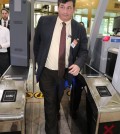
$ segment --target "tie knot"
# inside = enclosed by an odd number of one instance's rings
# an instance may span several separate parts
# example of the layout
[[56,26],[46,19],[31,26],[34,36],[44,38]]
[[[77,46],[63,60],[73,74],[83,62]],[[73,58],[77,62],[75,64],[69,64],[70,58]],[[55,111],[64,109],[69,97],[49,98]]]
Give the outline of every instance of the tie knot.
[[64,22],[62,22],[63,26],[66,26],[66,23]]

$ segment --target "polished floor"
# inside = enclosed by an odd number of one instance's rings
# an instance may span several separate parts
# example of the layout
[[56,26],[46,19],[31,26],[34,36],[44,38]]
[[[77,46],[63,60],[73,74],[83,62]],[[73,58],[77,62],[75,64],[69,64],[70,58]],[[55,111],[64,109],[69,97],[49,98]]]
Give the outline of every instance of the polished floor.
[[[86,111],[85,100],[86,102],[85,92],[83,91],[81,102],[79,108],[78,115],[77,119],[72,119],[69,113],[69,96],[67,95],[67,91],[66,89],[61,103],[61,111],[60,109],[61,118],[59,124],[60,130],[60,134],[86,134]],[[44,99],[40,97],[35,98],[33,93],[33,96],[29,98],[27,98],[26,108],[25,117],[26,130],[25,134],[45,134],[45,124],[44,111],[44,107],[43,102],[44,104]],[[14,121],[12,122],[1,122],[0,125],[0,134],[19,134],[21,133],[17,131],[20,131],[20,123]],[[34,93],[39,93],[39,91],[38,84],[35,89]],[[8,133],[3,133],[3,132],[7,132]],[[9,132],[12,131],[11,133]],[[30,93],[30,90],[29,91]]]

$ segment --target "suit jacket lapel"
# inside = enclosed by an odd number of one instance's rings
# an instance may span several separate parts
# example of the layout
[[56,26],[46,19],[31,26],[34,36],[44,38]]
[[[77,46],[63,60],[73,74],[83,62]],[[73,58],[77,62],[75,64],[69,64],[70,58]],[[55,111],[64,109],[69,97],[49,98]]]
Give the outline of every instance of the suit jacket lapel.
[[[73,19],[71,22],[71,36],[72,34],[71,43],[72,43],[75,38],[76,40],[76,27]],[[69,62],[69,66],[73,64],[73,49],[74,48],[70,47],[70,51]]]
[[8,24],[7,28],[10,29],[10,20],[8,20]]
[[54,17],[52,21],[49,23],[52,23],[48,26],[48,30],[49,38],[47,41],[49,46],[50,46],[52,38],[52,37],[54,30],[57,18],[57,17],[58,16]]
[[71,43],[75,38],[76,40],[76,26],[74,22],[74,20],[72,20],[71,23],[71,30],[72,38]]

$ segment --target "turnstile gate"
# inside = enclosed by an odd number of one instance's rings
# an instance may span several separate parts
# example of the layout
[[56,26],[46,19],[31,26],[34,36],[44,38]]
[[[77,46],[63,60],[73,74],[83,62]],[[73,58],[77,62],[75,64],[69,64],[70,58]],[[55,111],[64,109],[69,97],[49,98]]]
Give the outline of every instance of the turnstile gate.
[[[0,132],[8,132],[8,131],[12,133],[13,131],[13,127],[17,126],[16,127],[16,131],[21,131],[21,134],[25,134],[25,104],[26,100],[25,93],[26,86],[25,88],[25,83],[24,81],[8,80],[4,80],[4,79],[0,81],[0,123],[4,124],[0,130]],[[11,128],[7,128],[9,127],[9,125],[6,127],[3,126],[7,123],[9,124],[12,123],[12,124]]]
[[86,103],[87,109],[87,120],[88,130],[88,134],[120,134],[120,96],[106,77],[94,77],[90,76],[92,77],[85,77],[85,78],[87,85],[85,88],[87,92],[87,105]]

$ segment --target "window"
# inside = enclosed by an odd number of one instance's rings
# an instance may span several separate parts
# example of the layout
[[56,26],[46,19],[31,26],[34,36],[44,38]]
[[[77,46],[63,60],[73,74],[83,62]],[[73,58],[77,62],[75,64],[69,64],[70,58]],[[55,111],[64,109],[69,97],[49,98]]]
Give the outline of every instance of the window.
[[82,21],[84,24],[86,29],[87,29],[87,25],[88,19],[87,17],[82,17]]
[[81,15],[75,15],[74,18],[77,22],[81,22]]
[[41,14],[39,13],[34,13],[34,27],[36,27],[39,19],[41,16]]
[[113,34],[113,28],[114,18],[110,18],[109,20],[109,24],[108,31],[110,34]]

